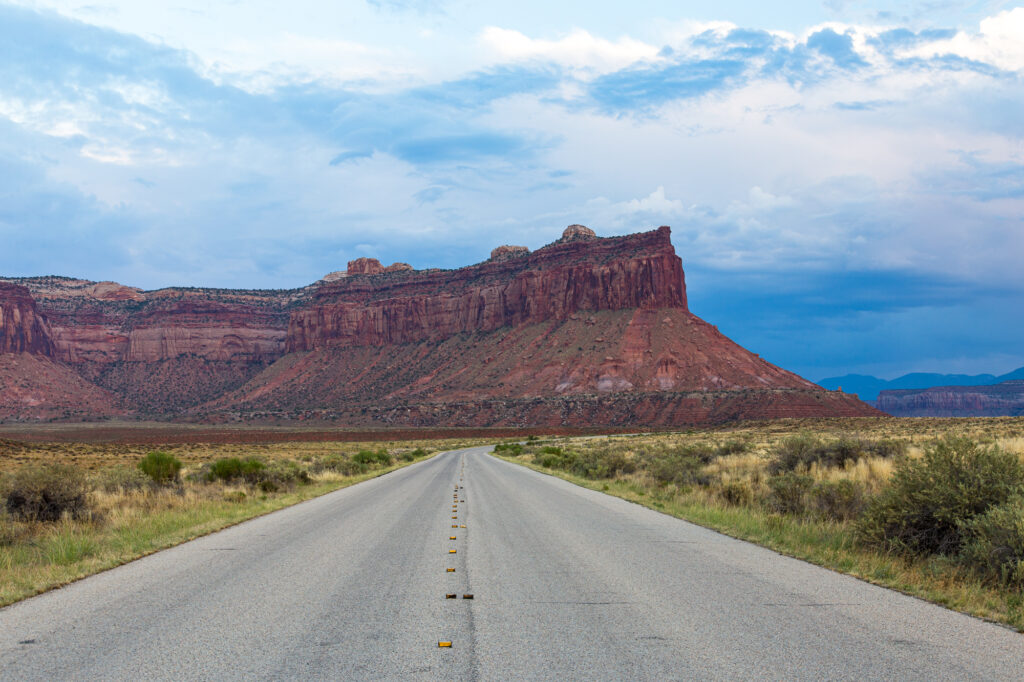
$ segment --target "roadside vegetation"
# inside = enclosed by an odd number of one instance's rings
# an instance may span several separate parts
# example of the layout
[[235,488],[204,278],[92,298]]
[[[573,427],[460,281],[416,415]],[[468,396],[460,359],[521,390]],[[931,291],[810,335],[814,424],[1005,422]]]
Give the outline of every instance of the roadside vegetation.
[[438,450],[464,446],[465,441],[384,443],[321,443],[175,446],[141,451],[137,446],[75,444],[76,458],[60,458],[61,444],[33,444],[5,441],[0,446],[0,607],[15,601],[259,515],[362,481],[427,457]]
[[585,486],[616,495],[787,554],[1024,630],[1024,419],[971,420],[835,420],[778,422],[714,431],[592,439],[531,440],[498,444],[496,454]]

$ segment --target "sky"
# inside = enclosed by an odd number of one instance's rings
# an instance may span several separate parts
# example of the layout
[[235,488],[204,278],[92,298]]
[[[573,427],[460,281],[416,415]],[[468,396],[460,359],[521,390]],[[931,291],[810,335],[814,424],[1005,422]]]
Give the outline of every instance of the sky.
[[172,285],[266,288],[301,287],[361,256],[447,269],[483,261],[499,243],[542,247],[575,222],[608,237],[669,225],[686,273],[691,310],[752,351],[813,380],[852,372],[890,378],[913,371],[999,374],[1024,365],[1024,11],[1011,2],[811,0],[776,3],[725,0],[709,3],[650,0],[483,3],[459,0],[146,1],[0,0],[0,276],[67,275],[152,289]]

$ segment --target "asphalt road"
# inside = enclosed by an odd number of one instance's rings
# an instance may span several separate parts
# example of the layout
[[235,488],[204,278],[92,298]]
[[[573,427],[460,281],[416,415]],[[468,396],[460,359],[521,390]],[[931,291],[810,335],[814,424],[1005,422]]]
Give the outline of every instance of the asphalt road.
[[634,505],[490,458],[479,448],[448,453],[384,476],[180,546],[0,610],[0,679],[17,679],[593,679],[1020,679],[1024,672],[1024,636],[734,540]]

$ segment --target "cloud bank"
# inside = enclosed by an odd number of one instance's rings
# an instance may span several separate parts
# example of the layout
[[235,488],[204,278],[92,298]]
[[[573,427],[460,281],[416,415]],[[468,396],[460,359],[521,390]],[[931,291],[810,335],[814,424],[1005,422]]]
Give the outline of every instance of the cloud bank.
[[[153,287],[175,284],[277,287],[301,286],[363,254],[445,268],[482,260],[498,242],[542,246],[569,223],[586,223],[602,235],[669,226],[688,275],[693,308],[746,346],[812,378],[854,370],[893,374],[919,369],[999,372],[1024,364],[1019,346],[1024,306],[1024,119],[1024,8],[1001,10],[965,29],[832,21],[789,32],[728,22],[662,21],[640,38],[570,26],[556,32],[480,22],[465,41],[444,40],[455,9],[422,2],[366,5],[365,15],[398,32],[406,43],[442,44],[434,62],[396,42],[282,33],[267,40],[273,60],[223,60],[62,12],[0,3],[0,249],[0,274],[65,274]],[[241,34],[229,37],[237,55],[255,53]]]

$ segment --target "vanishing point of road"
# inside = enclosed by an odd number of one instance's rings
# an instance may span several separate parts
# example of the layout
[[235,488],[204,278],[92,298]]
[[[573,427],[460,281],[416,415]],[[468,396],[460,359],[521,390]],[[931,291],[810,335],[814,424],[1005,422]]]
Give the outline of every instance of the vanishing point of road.
[[0,679],[25,679],[427,679],[431,680],[596,679],[624,680],[719,679],[1020,679],[1024,672],[1024,635],[778,554],[488,456],[486,447],[452,452],[159,553],[0,610]]

